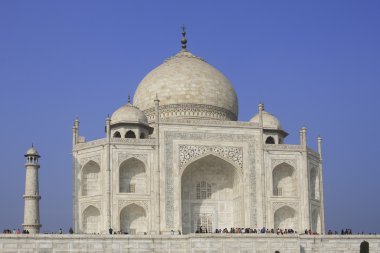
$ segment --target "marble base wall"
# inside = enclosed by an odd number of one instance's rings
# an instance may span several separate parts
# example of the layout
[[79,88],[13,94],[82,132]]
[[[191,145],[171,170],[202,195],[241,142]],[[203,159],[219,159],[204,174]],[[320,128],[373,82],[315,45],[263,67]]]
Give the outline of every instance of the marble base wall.
[[228,253],[232,252],[247,253],[273,253],[278,250],[281,253],[309,253],[313,252],[324,253],[358,253],[360,248],[360,243],[365,240],[370,243],[370,253],[380,253],[380,236],[373,236],[369,235],[361,236],[307,236],[289,235],[279,236],[275,235],[239,234],[228,235],[222,234],[214,234],[202,235],[194,234],[181,236],[177,235],[143,236],[121,235],[48,235],[43,234],[37,235],[8,235],[4,234],[0,236],[0,253],[80,253],[84,252],[99,253],[105,252],[114,253],[141,253],[145,252],[166,253]]

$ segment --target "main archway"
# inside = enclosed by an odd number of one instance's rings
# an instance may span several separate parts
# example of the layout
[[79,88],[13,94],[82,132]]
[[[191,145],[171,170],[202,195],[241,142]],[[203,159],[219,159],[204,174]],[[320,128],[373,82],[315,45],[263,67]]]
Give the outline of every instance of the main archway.
[[214,155],[208,155],[193,162],[186,167],[181,178],[181,195],[182,217],[182,230],[184,234],[199,232],[211,232],[216,229],[222,228],[240,227],[244,226],[244,212],[242,183],[240,172],[230,163]]

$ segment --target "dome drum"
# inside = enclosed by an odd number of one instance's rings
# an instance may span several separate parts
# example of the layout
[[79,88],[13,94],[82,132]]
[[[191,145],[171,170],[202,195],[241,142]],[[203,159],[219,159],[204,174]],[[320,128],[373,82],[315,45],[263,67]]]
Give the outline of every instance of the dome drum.
[[[179,119],[183,118],[190,119],[188,118],[201,119],[224,120],[230,120],[237,121],[237,116],[233,113],[223,108],[218,107],[209,105],[201,104],[171,104],[169,105],[163,105],[159,107],[160,113],[160,118],[179,118]],[[144,111],[144,112],[147,117],[149,122],[155,121],[155,108],[151,108]]]

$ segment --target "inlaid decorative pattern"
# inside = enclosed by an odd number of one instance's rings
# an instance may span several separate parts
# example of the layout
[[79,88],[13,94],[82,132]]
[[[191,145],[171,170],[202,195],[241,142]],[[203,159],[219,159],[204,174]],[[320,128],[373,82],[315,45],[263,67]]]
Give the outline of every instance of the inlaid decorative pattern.
[[180,171],[189,163],[195,160],[199,157],[205,154],[212,153],[216,154],[229,160],[240,168],[243,168],[243,156],[241,147],[208,146],[202,145],[179,145],[179,151]]

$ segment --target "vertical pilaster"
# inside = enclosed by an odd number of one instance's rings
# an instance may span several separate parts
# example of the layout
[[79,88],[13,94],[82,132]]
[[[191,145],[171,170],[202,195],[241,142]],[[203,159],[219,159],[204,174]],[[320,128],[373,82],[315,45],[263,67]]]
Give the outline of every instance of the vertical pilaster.
[[109,228],[112,228],[111,209],[112,205],[111,204],[111,185],[112,187],[111,180],[112,180],[110,158],[111,154],[110,153],[111,130],[111,120],[109,116],[109,114],[106,119],[106,134],[107,142],[105,146],[106,146],[106,167],[105,182],[106,194],[105,198],[106,214],[106,223],[105,221],[106,226],[105,231],[107,232]]
[[155,223],[155,229],[157,234],[161,234],[161,196],[160,191],[161,187],[160,182],[160,152],[159,150],[160,144],[159,132],[160,120],[159,102],[160,102],[156,94],[156,97],[154,101],[155,105],[155,127],[154,131],[156,140],[155,147],[156,145],[156,167],[154,181],[156,195],[155,197],[155,201],[156,213],[155,211],[156,217],[154,217]]

